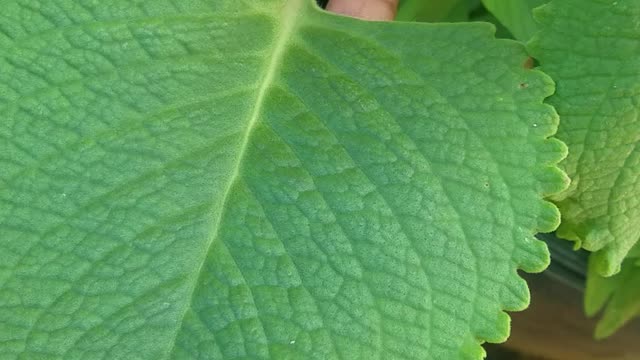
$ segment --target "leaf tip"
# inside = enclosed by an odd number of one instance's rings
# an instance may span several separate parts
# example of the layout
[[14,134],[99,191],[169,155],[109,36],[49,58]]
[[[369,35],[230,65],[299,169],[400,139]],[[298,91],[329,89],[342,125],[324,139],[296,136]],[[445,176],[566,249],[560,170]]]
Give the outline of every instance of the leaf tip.
[[592,254],[593,260],[590,264],[590,266],[594,266],[596,273],[604,277],[610,277],[620,272],[621,268],[621,261],[616,254],[607,247],[606,247]]

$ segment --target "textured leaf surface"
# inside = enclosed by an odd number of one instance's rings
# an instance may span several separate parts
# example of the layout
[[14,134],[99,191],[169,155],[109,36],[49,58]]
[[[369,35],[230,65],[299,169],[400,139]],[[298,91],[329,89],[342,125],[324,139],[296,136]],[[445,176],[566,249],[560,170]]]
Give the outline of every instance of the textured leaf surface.
[[568,0],[551,2],[537,13],[542,31],[530,44],[531,53],[540,61],[542,69],[557,81],[557,92],[549,101],[559,112],[562,121],[557,136],[569,146],[569,155],[562,165],[572,180],[570,188],[555,199],[562,213],[562,223],[558,231],[560,237],[573,240],[586,249],[597,252],[592,264],[602,276],[617,273],[623,258],[640,237],[640,120],[640,0],[605,0]]
[[[604,308],[603,314],[596,327],[595,336],[598,338],[603,338],[612,334],[618,329],[630,320],[640,314],[640,266],[638,254],[630,254],[623,263],[619,273],[610,277],[604,277],[597,273],[594,266],[590,266],[588,276],[585,298],[585,308],[587,315],[593,316]],[[640,250],[640,246],[635,245],[634,249]]]
[[557,209],[541,197],[564,188],[565,176],[555,167],[566,148],[551,138],[559,120],[551,107],[541,102],[554,88],[546,75],[522,68],[525,50],[515,42],[495,40],[486,24],[449,25],[368,23],[326,14],[305,1],[112,1],[107,5],[84,1],[3,1],[0,16],[0,251],[0,352],[4,359],[479,359],[482,341],[504,341],[510,322],[504,310],[522,310],[530,300],[526,286],[515,270],[541,271],[549,261],[546,247],[532,235],[558,225]]
[[486,8],[510,31],[514,38],[523,41],[529,40],[537,31],[537,25],[533,17],[533,9],[548,2],[548,0],[481,0]]

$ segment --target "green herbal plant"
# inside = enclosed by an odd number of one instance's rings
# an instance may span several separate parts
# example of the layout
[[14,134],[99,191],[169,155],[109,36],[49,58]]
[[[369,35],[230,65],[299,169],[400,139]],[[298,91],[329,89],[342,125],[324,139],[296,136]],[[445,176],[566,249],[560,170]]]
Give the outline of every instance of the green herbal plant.
[[508,311],[524,310],[529,304],[528,287],[516,271],[540,272],[550,263],[547,247],[533,235],[552,231],[592,252],[585,309],[591,315],[606,307],[596,336],[606,336],[640,312],[640,248],[640,196],[640,0],[493,0],[401,1],[396,22],[367,22],[327,13],[310,0],[196,0],[184,1],[0,0],[0,359],[483,359],[482,342],[504,342],[510,333]]

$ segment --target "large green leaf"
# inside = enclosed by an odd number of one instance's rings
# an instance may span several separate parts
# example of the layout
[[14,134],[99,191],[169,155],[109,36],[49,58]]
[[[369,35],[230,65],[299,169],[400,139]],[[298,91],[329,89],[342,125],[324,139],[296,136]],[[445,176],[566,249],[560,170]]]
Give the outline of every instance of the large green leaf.
[[640,27],[637,22],[640,17],[640,0],[565,0],[553,2],[539,9],[538,16],[542,30],[530,44],[531,53],[540,61],[542,69],[557,81],[557,92],[549,101],[559,112],[561,119],[558,137],[569,145],[569,155],[562,165],[572,180],[572,186],[555,199],[562,213],[562,223],[558,231],[560,237],[573,240],[586,249],[597,252],[592,263],[600,274],[607,276],[617,272],[626,254],[640,237],[640,117]]
[[521,310],[529,303],[528,289],[515,270],[541,271],[549,259],[545,244],[532,238],[535,232],[553,230],[559,222],[558,211],[541,197],[563,189],[566,177],[554,165],[565,154],[564,144],[548,137],[556,131],[557,114],[542,100],[554,90],[550,78],[521,66],[527,54],[517,42],[493,39],[490,24],[442,25],[365,22],[323,13],[308,0],[246,2],[234,0],[150,1],[14,1],[4,0],[0,19],[0,248],[0,353],[4,359],[461,359],[480,359],[482,341],[503,341],[509,333],[509,318],[503,310]]

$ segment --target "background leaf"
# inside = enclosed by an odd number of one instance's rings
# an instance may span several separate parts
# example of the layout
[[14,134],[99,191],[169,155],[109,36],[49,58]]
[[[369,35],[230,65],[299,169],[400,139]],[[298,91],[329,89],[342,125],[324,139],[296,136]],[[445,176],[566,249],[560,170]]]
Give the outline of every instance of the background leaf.
[[514,39],[514,37],[508,29],[491,13],[483,6],[481,6],[474,10],[470,15],[469,21],[474,21],[486,22],[490,23],[496,27],[495,36],[498,38],[510,39]]
[[5,358],[122,359],[262,359],[480,359],[482,341],[505,341],[510,321],[504,311],[525,309],[530,295],[516,270],[541,271],[549,261],[545,245],[533,237],[534,232],[554,230],[559,221],[557,209],[541,197],[564,189],[565,177],[554,165],[566,152],[562,143],[547,138],[555,132],[558,119],[552,108],[541,101],[554,90],[550,78],[521,66],[527,56],[519,43],[495,40],[487,24],[441,25],[406,23],[369,23],[323,13],[308,0],[244,2],[235,0],[172,2],[112,1],[108,3],[63,0],[51,2],[4,1],[0,22],[0,157],[0,352]]
[[584,1],[554,1],[538,10],[537,16],[541,22],[541,33],[536,36],[530,45],[531,54],[540,61],[541,69],[557,81],[557,93],[548,101],[555,106],[561,117],[558,137],[569,145],[569,155],[562,165],[573,181],[569,190],[554,198],[562,213],[562,222],[557,236],[576,241],[577,245],[596,252],[591,263],[599,274],[606,276],[619,272],[621,262],[640,236],[640,177],[640,152],[638,146],[640,139],[640,52],[640,28],[637,20],[640,16],[640,0],[605,1],[595,0]]
[[481,0],[484,5],[511,33],[515,39],[522,41],[527,41],[537,32],[537,25],[533,17],[533,9],[542,5],[548,2],[548,0]]
[[[585,297],[585,308],[587,315],[592,316],[604,308],[603,315],[596,328],[595,334],[596,338],[604,338],[611,335],[618,329],[640,313],[640,267],[638,263],[638,257],[629,255],[624,261],[620,273],[610,277],[604,277],[595,272],[595,266],[590,266]],[[638,245],[634,248],[640,248]]]
[[439,22],[460,22],[468,20],[470,12],[479,5],[479,0],[400,0],[396,20],[400,21]]

